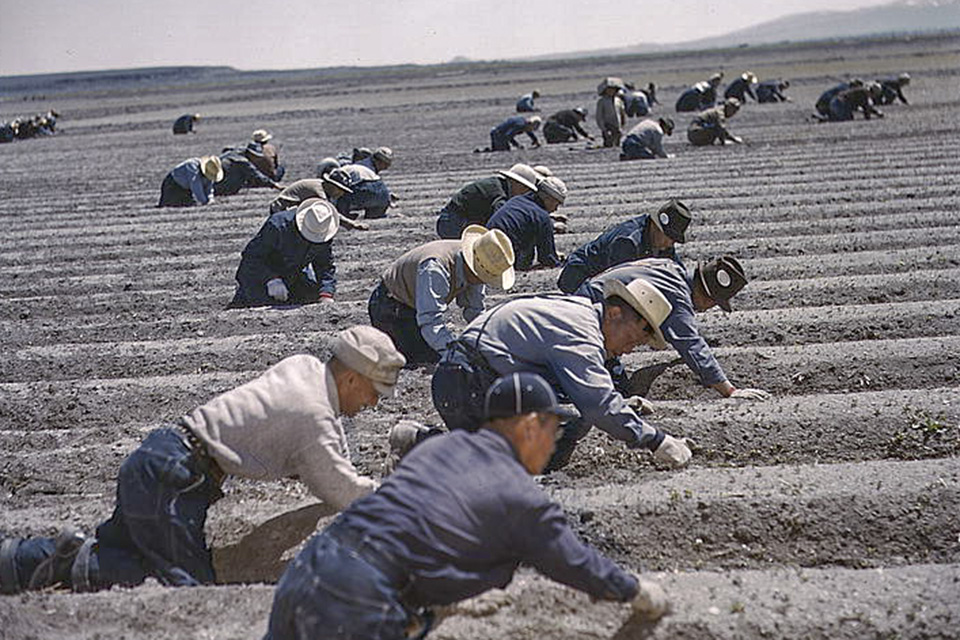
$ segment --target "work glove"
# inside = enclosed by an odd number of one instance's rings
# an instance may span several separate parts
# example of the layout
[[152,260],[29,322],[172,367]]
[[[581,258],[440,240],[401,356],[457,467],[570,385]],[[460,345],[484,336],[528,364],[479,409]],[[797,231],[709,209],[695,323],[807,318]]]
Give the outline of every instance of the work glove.
[[289,296],[289,291],[282,278],[275,278],[268,281],[266,285],[268,296],[277,301],[284,302],[288,300]]
[[639,415],[648,415],[654,413],[654,406],[652,402],[639,395],[633,395],[625,399],[626,403]]
[[729,397],[735,399],[754,400],[761,401],[770,399],[771,396],[769,392],[761,389],[747,388],[735,389]]
[[690,460],[692,453],[688,445],[688,441],[685,437],[679,439],[669,435],[665,435],[664,439],[659,446],[653,453],[654,460],[672,467],[677,468],[685,466]]
[[642,621],[649,622],[656,622],[670,611],[670,604],[666,594],[660,586],[654,582],[638,579],[639,587],[637,596],[631,602],[631,606],[635,615]]

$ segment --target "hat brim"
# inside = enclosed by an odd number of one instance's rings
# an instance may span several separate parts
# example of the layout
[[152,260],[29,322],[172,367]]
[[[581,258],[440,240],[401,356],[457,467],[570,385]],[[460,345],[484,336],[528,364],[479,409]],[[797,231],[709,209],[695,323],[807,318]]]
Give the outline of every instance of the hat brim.
[[725,312],[732,312],[732,306],[729,299],[724,300],[714,297],[707,284],[703,274],[704,272],[704,263],[698,263],[697,268],[697,273],[701,284],[708,297],[712,300]]
[[461,250],[466,264],[470,271],[486,284],[499,288],[505,291],[513,287],[516,280],[515,268],[511,266],[498,276],[478,268],[475,261],[474,246],[479,239],[488,230],[478,225],[470,225],[465,229],[461,238]]
[[515,181],[531,190],[536,190],[536,185],[525,178],[509,170],[498,170],[494,173]]
[[562,405],[557,405],[552,408],[540,410],[544,413],[550,413],[562,420],[573,420],[581,417],[580,413],[574,409],[567,408]]
[[329,178],[329,174],[321,177],[321,181],[328,183],[344,191],[345,193],[352,194],[353,190],[349,187],[343,183]]
[[650,219],[660,232],[676,242],[681,243],[685,243],[686,241],[684,231],[676,232],[671,233],[671,230],[665,230],[659,220],[659,213],[650,215]]
[[626,301],[647,323],[652,329],[654,334],[649,346],[654,349],[659,350],[665,349],[667,345],[665,338],[659,326],[649,318],[642,306],[636,298],[630,291],[625,284],[615,279],[611,279],[606,282],[604,288],[604,298],[614,296],[619,297]]
[[395,392],[396,384],[389,384],[371,380],[372,385],[378,394],[382,397],[392,397]]
[[308,241],[315,244],[321,244],[331,241],[336,235],[339,229],[339,213],[334,209],[332,217],[333,221],[332,228],[323,235],[315,235],[310,230],[305,227],[303,223],[308,211],[311,207],[313,203],[322,199],[316,198],[312,198],[300,204],[295,215],[295,222],[298,230],[303,237]]

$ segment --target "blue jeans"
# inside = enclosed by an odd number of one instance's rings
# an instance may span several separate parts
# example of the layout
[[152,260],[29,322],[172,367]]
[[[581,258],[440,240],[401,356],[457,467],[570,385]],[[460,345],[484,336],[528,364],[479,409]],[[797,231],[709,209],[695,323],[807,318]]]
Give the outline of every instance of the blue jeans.
[[308,264],[293,276],[285,276],[281,278],[288,289],[289,295],[287,300],[282,302],[274,299],[268,295],[265,284],[255,283],[247,283],[245,287],[238,282],[234,297],[227,307],[232,308],[256,307],[265,306],[310,304],[319,302],[321,293],[334,293],[328,287],[321,285],[318,281],[312,264]]
[[835,96],[830,102],[829,107],[829,119],[832,121],[848,121],[854,119],[854,112],[850,105],[845,100],[841,100],[839,96]]
[[[362,182],[352,187],[353,193],[344,194],[336,201],[336,208],[341,215],[347,215],[352,211],[365,210],[364,217],[368,219],[382,218],[386,216],[386,212],[390,204],[390,193],[388,188],[382,180]],[[352,218],[356,216],[347,216]]]
[[635,135],[628,135],[622,143],[622,151],[626,159],[653,159],[657,156],[645,146],[644,146],[639,137]]
[[484,421],[483,408],[486,392],[499,375],[489,367],[483,358],[472,349],[455,340],[449,344],[433,375],[431,386],[432,397],[436,410],[449,430],[464,429],[470,431],[476,431]]
[[161,196],[157,206],[160,207],[176,207],[193,206],[197,204],[190,190],[184,188],[177,183],[171,174],[168,174],[163,181],[161,187]]
[[463,231],[469,223],[461,215],[448,211],[445,207],[439,214],[436,225],[437,233],[441,239],[460,239]]
[[408,365],[433,363],[439,360],[439,354],[423,339],[416,317],[416,310],[392,298],[381,280],[371,295],[368,305],[368,311],[372,326],[386,333],[393,341],[396,347],[405,357]]
[[[219,497],[219,489],[203,470],[202,464],[186,445],[177,429],[166,427],[153,430],[140,446],[122,463],[118,477],[117,502],[113,516],[96,529],[97,542],[90,556],[86,576],[92,588],[108,588],[115,584],[131,586],[139,584],[148,576],[154,576],[164,585],[191,586],[214,582],[214,573],[210,551],[205,542],[204,527],[208,506]],[[33,538],[21,542],[16,555],[17,572],[23,584],[28,581],[37,565],[52,554],[55,546],[53,538]]]
[[335,522],[324,531],[312,538],[287,568],[277,585],[265,640],[312,640],[318,638],[329,640],[400,640],[406,638],[405,629],[411,617],[400,600],[400,591],[407,581],[407,577],[389,558],[378,551],[374,543],[354,535]]

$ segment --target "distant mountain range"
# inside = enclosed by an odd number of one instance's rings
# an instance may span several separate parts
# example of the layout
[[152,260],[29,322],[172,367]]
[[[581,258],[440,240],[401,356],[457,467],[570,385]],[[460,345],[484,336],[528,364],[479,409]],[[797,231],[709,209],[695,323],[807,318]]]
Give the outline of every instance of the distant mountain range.
[[728,33],[724,35],[670,44],[641,43],[622,47],[561,53],[524,58],[528,60],[542,60],[662,52],[669,51],[714,49],[784,42],[794,42],[882,34],[960,30],[960,0],[900,0],[890,4],[847,11],[830,11],[795,14]]

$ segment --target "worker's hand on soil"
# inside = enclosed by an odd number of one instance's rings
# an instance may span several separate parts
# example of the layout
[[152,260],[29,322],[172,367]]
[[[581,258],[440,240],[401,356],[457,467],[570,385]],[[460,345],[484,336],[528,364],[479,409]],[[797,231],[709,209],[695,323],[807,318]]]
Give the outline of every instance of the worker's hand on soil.
[[275,300],[283,302],[288,300],[289,296],[289,291],[285,284],[281,278],[276,278],[267,282],[266,285],[267,293],[269,297]]
[[626,403],[637,413],[641,415],[648,415],[654,413],[654,406],[652,402],[639,395],[634,395],[626,398]]
[[658,448],[653,452],[654,460],[661,463],[677,468],[685,466],[690,460],[692,453],[688,445],[688,440],[685,438],[678,439],[666,434],[664,439]]
[[753,400],[762,401],[770,399],[771,394],[765,390],[752,388],[746,388],[742,389],[735,389],[729,397],[736,399]]
[[641,620],[652,622],[657,621],[670,611],[670,603],[664,590],[656,583],[638,578],[639,586],[638,594],[631,602],[631,606],[635,615]]

